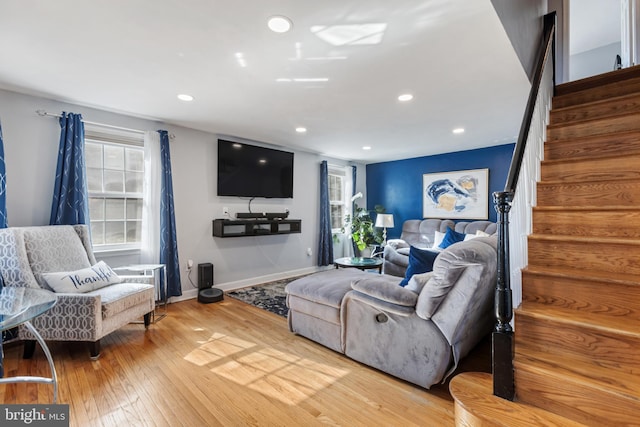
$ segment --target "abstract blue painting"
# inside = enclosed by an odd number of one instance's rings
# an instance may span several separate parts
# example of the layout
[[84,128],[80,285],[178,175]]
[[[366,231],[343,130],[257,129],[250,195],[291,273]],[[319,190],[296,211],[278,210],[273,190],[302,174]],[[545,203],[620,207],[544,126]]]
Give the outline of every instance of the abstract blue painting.
[[458,171],[423,174],[423,218],[458,219],[488,219],[489,196],[488,191],[488,169],[477,169]]

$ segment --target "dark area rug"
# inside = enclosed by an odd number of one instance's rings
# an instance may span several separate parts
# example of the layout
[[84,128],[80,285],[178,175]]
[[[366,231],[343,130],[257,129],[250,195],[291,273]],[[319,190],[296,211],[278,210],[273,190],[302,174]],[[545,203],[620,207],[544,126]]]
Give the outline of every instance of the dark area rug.
[[286,318],[288,313],[288,309],[286,305],[286,299],[285,286],[290,282],[304,276],[294,277],[260,284],[249,287],[227,292],[226,295],[257,307],[271,312]]

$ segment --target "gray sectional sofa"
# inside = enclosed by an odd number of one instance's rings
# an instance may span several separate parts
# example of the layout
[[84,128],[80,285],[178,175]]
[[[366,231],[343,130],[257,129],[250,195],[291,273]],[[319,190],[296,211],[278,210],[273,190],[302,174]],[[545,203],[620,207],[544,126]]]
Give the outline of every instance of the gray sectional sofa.
[[443,381],[454,371],[461,359],[491,330],[494,323],[493,298],[496,281],[496,253],[497,237],[493,235],[456,243],[441,251],[434,260],[433,271],[413,276],[406,287],[400,287],[401,277],[354,269],[327,270],[290,282],[286,288],[289,311],[288,320],[290,330],[358,361],[402,379],[426,388]]
[[480,231],[491,235],[496,233],[497,229],[497,223],[489,221],[463,221],[455,222],[451,220],[431,219],[426,219],[420,220],[417,219],[404,221],[400,238],[398,239],[390,239],[384,249],[384,256],[383,273],[404,277],[409,261],[409,249],[411,245],[418,248],[429,248],[433,246],[435,239],[436,232],[446,233],[447,229],[451,228],[456,232],[473,235]]

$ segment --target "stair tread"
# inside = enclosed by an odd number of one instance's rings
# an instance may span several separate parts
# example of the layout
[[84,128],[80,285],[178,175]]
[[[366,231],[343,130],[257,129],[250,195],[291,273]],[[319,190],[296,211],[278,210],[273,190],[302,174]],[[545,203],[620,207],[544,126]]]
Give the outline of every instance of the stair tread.
[[627,285],[635,285],[640,286],[640,276],[623,273],[615,273],[594,271],[576,270],[569,270],[565,268],[543,267],[527,266],[522,271],[536,274],[547,275],[558,277],[572,278],[577,280],[588,281],[605,281],[614,282]]
[[555,241],[583,243],[606,244],[640,245],[640,239],[628,238],[629,237],[622,238],[614,237],[586,236],[552,235],[534,233],[528,236],[528,240]]
[[[482,425],[488,425],[510,427],[556,426],[577,427],[584,427],[584,424],[579,423],[536,407],[516,402],[512,402],[493,395],[493,387],[491,374],[470,372],[457,375],[450,381],[450,390],[457,406],[483,421]],[[458,413],[456,409],[456,417],[458,420]],[[459,415],[464,418],[464,413]]]
[[[624,153],[610,153],[598,156],[567,158],[544,160],[541,164],[543,168],[546,165],[550,166],[566,164],[577,163],[593,162],[605,160],[626,159],[630,157],[629,154]],[[640,154],[636,155],[640,157]]]
[[522,304],[516,311],[517,315],[533,317],[537,319],[566,324],[570,324],[595,330],[610,334],[615,334],[622,335],[636,339],[640,339],[640,322],[626,317],[618,317],[602,315],[594,313],[586,312],[565,308],[533,303],[534,304]]
[[613,83],[617,83],[636,78],[640,78],[640,66],[636,66],[628,67],[620,70],[616,70],[560,84],[556,86],[556,96],[561,97],[573,94],[579,92],[592,89],[599,86]]
[[640,93],[631,93],[629,94],[619,95],[609,98],[591,101],[569,106],[552,108],[551,113],[561,113],[573,110],[579,110],[579,109],[602,105],[618,101],[623,101],[626,99],[632,99],[640,97]]
[[[606,122],[632,116],[640,116],[640,112],[636,111],[630,111],[610,116],[588,118],[583,120],[571,121],[571,122],[551,124],[547,125],[547,131],[551,130],[560,129],[565,127],[582,126],[595,123],[602,122]],[[605,132],[600,134],[606,134]]]
[[533,209],[535,211],[550,211],[571,212],[575,211],[579,212],[586,211],[595,211],[602,212],[611,211],[615,212],[626,211],[640,211],[640,206],[610,206],[612,205],[602,206],[595,205],[591,206],[571,206],[567,207],[563,206],[534,206]]
[[[567,379],[601,390],[606,390],[617,398],[626,399],[640,404],[640,380],[636,380],[631,373],[620,372],[597,364],[578,360],[571,360],[570,367],[566,366],[566,361],[558,360],[551,354],[528,350],[526,354],[518,353],[517,346],[513,365],[530,367],[539,371],[547,372],[552,371],[554,377],[560,381]],[[583,375],[584,371],[589,375]]]

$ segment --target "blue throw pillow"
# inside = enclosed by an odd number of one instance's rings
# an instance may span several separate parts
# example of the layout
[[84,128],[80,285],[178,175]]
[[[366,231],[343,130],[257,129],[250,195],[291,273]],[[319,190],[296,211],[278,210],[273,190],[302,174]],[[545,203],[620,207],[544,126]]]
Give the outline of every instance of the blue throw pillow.
[[443,239],[443,240],[439,246],[440,248],[445,249],[449,246],[455,243],[459,242],[464,241],[465,235],[464,233],[460,233],[455,231],[449,227]]
[[415,248],[411,245],[409,255],[409,262],[405,277],[400,283],[400,286],[405,287],[409,282],[411,278],[414,274],[419,274],[428,272],[433,270],[433,264],[439,252]]

